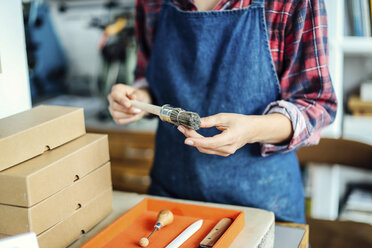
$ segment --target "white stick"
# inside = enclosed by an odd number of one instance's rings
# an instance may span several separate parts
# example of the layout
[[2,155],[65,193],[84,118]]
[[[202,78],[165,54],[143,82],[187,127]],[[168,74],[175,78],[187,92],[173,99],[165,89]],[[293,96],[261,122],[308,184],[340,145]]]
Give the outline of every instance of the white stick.
[[180,246],[187,240],[197,231],[199,230],[203,223],[203,220],[199,220],[195,222],[188,227],[180,234],[169,244],[164,248],[177,248]]
[[138,108],[144,111],[151,113],[155,115],[160,116],[160,113],[161,107],[154,105],[141,102],[133,100],[131,100],[133,107]]

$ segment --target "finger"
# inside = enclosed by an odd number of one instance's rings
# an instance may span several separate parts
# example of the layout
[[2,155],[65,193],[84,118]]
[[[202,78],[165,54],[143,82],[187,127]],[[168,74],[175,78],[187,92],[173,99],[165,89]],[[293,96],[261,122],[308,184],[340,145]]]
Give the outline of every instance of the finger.
[[110,110],[112,111],[123,112],[121,113],[131,114],[133,115],[138,114],[142,112],[142,110],[137,108],[132,107],[130,108],[126,108],[121,105],[116,103],[117,102],[113,102],[109,107]]
[[219,114],[215,114],[217,115],[214,115],[206,117],[200,119],[201,123],[201,128],[208,128],[213,127],[219,125],[221,125],[223,122],[223,115]]
[[110,93],[109,95],[108,93],[107,99],[109,102],[111,104],[113,100]]
[[134,87],[123,84],[119,84],[121,83],[113,85],[111,92],[112,90],[112,92],[116,91],[126,93],[128,95],[132,94],[135,90],[136,92],[136,88],[134,88]]
[[109,110],[108,108],[109,112],[114,120],[125,118],[129,118],[134,116],[133,114],[125,113],[117,111],[115,111],[109,108]]
[[137,96],[136,96],[135,92],[132,92],[132,93],[128,95],[128,98],[132,100],[136,100]]
[[127,112],[128,112],[128,108],[127,108],[122,105],[117,103],[118,102],[112,101],[110,104],[109,108],[114,111]]
[[142,115],[140,114],[133,116],[129,118],[116,119],[115,122],[120,125],[122,125],[137,121],[142,118]]
[[[108,99],[110,103],[110,108],[115,111],[118,111],[130,114],[137,114],[142,112],[141,110],[137,108],[124,106],[119,102],[115,100],[114,99],[115,95],[110,94],[108,97]],[[120,95],[119,97],[121,97]]]
[[130,108],[132,106],[130,100],[127,96],[127,95],[121,92],[117,91],[113,91],[111,94],[111,96],[113,100],[127,108]]
[[112,87],[111,96],[113,99],[114,100],[128,108],[131,107],[131,104],[129,100],[128,96],[133,94],[135,91],[136,90],[132,87],[122,84],[117,84]]
[[132,114],[137,114],[142,113],[142,110],[137,108],[132,107],[128,109],[128,112]]
[[[181,132],[188,138],[191,138],[189,139],[193,140],[193,138],[204,138],[205,140],[205,137],[196,132],[196,131],[183,126],[179,126],[178,129]],[[224,148],[229,146],[232,144],[223,144],[223,145],[216,147],[213,148],[214,150],[218,149],[219,151],[223,151]],[[197,144],[193,143],[193,146],[201,147],[203,146],[198,146]],[[208,149],[212,148],[210,147],[204,147],[202,148]],[[227,143],[231,143],[233,142],[229,142]]]
[[234,154],[236,151],[237,150],[234,145],[226,145],[215,149],[211,149],[200,147],[195,147],[199,150],[203,150],[211,152],[211,151],[216,154],[219,155],[224,156],[228,156]]
[[226,145],[216,148],[207,148],[199,146],[194,146],[199,150],[203,150],[207,151],[212,152],[215,154],[220,155],[230,155],[234,154],[236,150],[233,145]]
[[110,113],[114,119],[120,117],[121,119],[124,115],[122,114],[125,114],[129,116],[132,116],[141,113],[142,111],[138,109],[134,108],[126,108],[115,102],[113,102],[108,108],[108,109]]
[[214,150],[207,149],[201,148],[196,148],[202,153],[214,155],[217,155],[226,157],[230,155],[230,154]]
[[224,146],[232,144],[230,136],[227,132],[223,132],[219,134],[212,137],[198,137],[188,138],[185,140],[185,144],[191,145],[193,146],[206,148],[211,149],[215,149]]
[[109,109],[109,111],[111,115],[114,118],[112,119],[117,119],[130,118],[136,115],[128,113],[126,113],[118,111],[114,111]]
[[[201,135],[194,130],[187,128],[181,125],[178,128],[179,131],[183,133],[186,137],[202,138],[205,137]],[[208,149],[201,147],[196,147],[199,151],[203,153],[217,155],[224,156],[228,156],[229,154],[220,150],[216,150]]]
[[[231,145],[232,144],[225,144],[221,146],[215,147],[217,148],[205,147],[199,146],[195,144],[194,144],[190,146],[195,146],[197,149],[203,153],[212,154],[223,156],[225,157],[230,155],[234,153],[235,151]],[[205,138],[194,130],[187,128],[183,126],[179,126],[178,129],[181,132],[188,138]],[[186,141],[185,139],[185,143],[186,145]]]
[[200,138],[205,137],[201,135],[194,130],[188,128],[181,125],[179,127],[178,125],[178,130],[182,133],[188,138]]

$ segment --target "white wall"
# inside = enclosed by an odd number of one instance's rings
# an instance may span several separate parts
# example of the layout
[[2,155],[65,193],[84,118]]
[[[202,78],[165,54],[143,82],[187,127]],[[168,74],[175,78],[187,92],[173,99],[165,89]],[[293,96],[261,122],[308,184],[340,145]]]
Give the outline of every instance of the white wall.
[[1,66],[0,79],[0,118],[8,116],[31,108],[31,101],[26,54],[23,19],[21,0],[0,0],[0,62]]

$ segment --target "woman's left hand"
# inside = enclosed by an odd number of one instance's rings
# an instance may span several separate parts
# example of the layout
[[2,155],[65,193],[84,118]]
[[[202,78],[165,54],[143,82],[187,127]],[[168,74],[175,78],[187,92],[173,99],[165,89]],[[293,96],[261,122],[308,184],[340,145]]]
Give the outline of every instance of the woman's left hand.
[[260,116],[251,116],[239,114],[225,113],[221,113],[210,117],[201,118],[201,128],[208,128],[215,127],[222,132],[212,137],[205,137],[201,135],[194,130],[189,129],[183,126],[179,126],[178,130],[186,136],[185,144],[196,147],[201,153],[213,154],[223,156],[228,156],[235,153],[240,148],[246,144],[256,142],[256,138],[258,123]]
[[228,156],[233,154],[240,148],[249,143],[261,142],[274,143],[286,142],[291,139],[293,132],[291,122],[286,116],[278,113],[275,113],[267,115],[248,115],[228,113],[221,113],[209,117],[201,118],[201,128],[208,128],[215,127],[222,132],[212,137],[205,137],[201,135],[194,130],[189,129],[183,126],[179,126],[178,130],[186,136],[185,144],[196,147],[201,153],[213,154],[227,157]]

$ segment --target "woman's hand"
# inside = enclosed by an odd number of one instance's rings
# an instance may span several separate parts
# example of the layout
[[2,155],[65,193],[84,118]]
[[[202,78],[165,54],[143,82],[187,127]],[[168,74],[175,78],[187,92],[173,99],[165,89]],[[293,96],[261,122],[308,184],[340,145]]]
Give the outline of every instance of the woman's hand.
[[186,136],[185,144],[196,147],[201,153],[213,154],[223,156],[228,156],[235,153],[240,148],[249,143],[261,142],[264,143],[279,143],[289,140],[292,136],[292,126],[290,120],[284,115],[276,113],[262,116],[225,113],[222,113],[208,117],[201,118],[201,128],[208,128],[215,127],[222,132],[219,134],[212,137],[205,137],[201,135],[194,130],[189,129],[183,126],[179,126],[178,130]]
[[108,96],[108,100],[110,104],[108,109],[114,120],[118,124],[125,124],[136,121],[142,118],[145,114],[145,112],[133,107],[130,101],[135,99],[142,102],[148,103],[152,102],[148,89],[145,88],[141,89],[137,89],[133,87],[127,85],[121,84],[117,84],[112,87],[112,91]]

